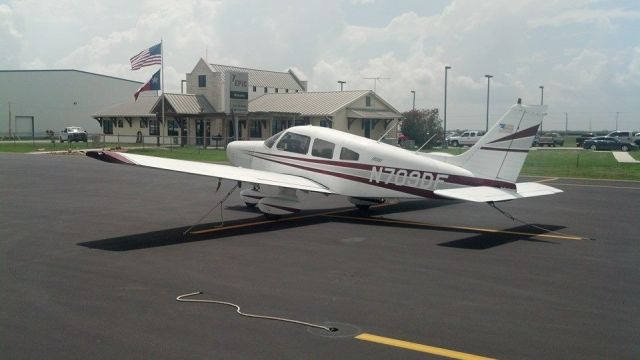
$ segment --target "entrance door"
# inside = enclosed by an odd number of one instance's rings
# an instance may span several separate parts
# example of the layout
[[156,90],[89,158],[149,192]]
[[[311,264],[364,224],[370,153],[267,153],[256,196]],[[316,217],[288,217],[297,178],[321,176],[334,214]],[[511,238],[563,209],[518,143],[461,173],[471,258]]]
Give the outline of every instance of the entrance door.
[[205,123],[205,132],[204,136],[205,140],[205,146],[209,146],[210,145],[211,137],[211,122],[210,120],[206,120]]
[[364,130],[364,134],[366,138],[371,138],[371,120],[369,119],[363,119]]
[[196,129],[195,133],[196,137],[196,145],[202,145],[205,143],[203,142],[204,136],[204,126],[205,128],[204,120],[200,119],[195,120],[196,125]]

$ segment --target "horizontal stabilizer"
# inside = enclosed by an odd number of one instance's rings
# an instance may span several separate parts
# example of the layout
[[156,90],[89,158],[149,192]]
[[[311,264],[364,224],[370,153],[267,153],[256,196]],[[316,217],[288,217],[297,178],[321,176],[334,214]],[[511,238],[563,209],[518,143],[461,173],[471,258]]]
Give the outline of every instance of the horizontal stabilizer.
[[435,192],[436,195],[446,198],[476,202],[495,202],[511,200],[523,198],[554,194],[562,192],[562,190],[538,183],[534,182],[529,182],[525,183],[516,183],[517,190],[484,186],[437,190]]

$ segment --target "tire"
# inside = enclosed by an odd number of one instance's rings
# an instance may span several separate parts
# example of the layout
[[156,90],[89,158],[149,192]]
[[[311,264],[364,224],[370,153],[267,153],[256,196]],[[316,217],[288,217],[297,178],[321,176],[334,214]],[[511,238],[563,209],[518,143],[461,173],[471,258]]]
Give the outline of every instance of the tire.
[[362,211],[365,211],[369,210],[369,209],[371,205],[356,205],[357,208]]
[[597,150],[597,146],[594,144],[595,145],[591,145],[590,148],[591,150],[596,151]]
[[60,143],[64,143],[64,140],[60,137],[59,139]]
[[456,140],[452,141],[452,146],[454,147],[458,147],[460,146],[458,141],[454,141]]
[[625,152],[628,152],[629,151],[629,147],[626,145],[622,145],[621,150]]

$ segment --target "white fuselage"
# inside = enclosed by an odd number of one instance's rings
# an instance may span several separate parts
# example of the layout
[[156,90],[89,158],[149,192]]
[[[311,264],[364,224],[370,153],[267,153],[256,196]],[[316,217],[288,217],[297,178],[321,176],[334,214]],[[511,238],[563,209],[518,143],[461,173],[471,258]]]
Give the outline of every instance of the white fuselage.
[[267,141],[238,141],[230,143],[227,149],[228,159],[236,166],[304,177],[323,185],[335,193],[351,197],[368,198],[413,198],[434,197],[433,190],[483,184],[492,180],[475,178],[471,172],[462,168],[439,160],[422,153],[417,153],[362,137],[328,128],[309,126],[297,126],[289,129]]

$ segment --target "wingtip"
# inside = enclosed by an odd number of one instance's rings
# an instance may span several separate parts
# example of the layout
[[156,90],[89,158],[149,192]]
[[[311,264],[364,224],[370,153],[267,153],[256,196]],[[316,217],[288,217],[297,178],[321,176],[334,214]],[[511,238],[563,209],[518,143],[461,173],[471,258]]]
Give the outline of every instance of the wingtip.
[[124,164],[134,164],[133,162],[120,154],[121,153],[106,151],[87,151],[86,156],[102,161],[106,162]]

